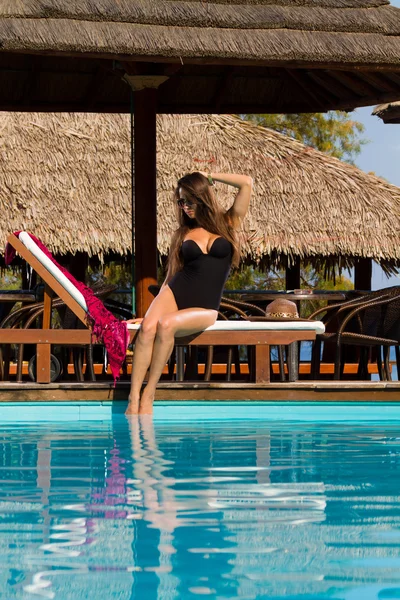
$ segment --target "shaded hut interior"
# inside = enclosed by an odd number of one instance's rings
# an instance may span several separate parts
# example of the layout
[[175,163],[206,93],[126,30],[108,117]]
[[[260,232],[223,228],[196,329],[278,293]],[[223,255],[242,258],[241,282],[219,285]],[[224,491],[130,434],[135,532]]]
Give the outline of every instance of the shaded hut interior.
[[400,86],[398,59],[400,48],[400,11],[385,0],[306,0],[291,2],[284,0],[249,0],[233,4],[224,0],[205,3],[199,0],[188,2],[165,0],[136,2],[108,0],[97,3],[89,2],[69,3],[59,0],[13,2],[9,0],[0,6],[0,105],[3,109],[125,112],[130,111],[130,90],[123,78],[126,74],[136,89],[158,87],[157,108],[159,113],[303,112],[353,108],[396,99]]

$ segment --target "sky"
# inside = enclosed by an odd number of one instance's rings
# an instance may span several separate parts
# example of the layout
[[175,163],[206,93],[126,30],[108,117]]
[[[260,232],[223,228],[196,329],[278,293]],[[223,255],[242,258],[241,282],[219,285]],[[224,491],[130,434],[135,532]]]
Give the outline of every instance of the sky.
[[[356,165],[363,170],[367,172],[373,171],[375,174],[384,178],[391,183],[400,187],[400,124],[389,124],[385,125],[382,120],[371,115],[374,106],[356,109],[351,115],[354,119],[362,123],[365,127],[363,137],[369,140],[369,143],[363,146],[361,152],[356,160]],[[400,276],[387,278],[379,267],[373,262],[372,289],[378,289],[395,285],[400,285]],[[400,8],[400,0],[392,0],[391,4]],[[400,231],[399,233],[399,244],[400,242]]]

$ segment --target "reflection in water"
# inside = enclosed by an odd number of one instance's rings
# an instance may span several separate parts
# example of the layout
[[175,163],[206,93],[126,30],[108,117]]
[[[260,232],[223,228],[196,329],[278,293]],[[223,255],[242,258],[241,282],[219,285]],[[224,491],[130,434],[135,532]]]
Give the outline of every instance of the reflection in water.
[[399,424],[335,425],[263,422],[154,423],[148,416],[128,420],[120,415],[111,422],[4,426],[0,430],[0,597],[74,599],[120,598],[181,599],[203,596],[218,598],[366,598],[397,598],[400,581]]

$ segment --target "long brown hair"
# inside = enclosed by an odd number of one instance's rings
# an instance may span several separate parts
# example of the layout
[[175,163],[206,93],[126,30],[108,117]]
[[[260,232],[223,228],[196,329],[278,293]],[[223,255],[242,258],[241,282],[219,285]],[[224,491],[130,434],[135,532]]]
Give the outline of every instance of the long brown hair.
[[187,198],[197,205],[195,219],[191,219],[185,212],[177,207],[179,228],[175,232],[172,238],[168,260],[168,268],[167,281],[184,266],[181,251],[182,243],[188,232],[193,228],[201,227],[209,232],[225,238],[231,243],[233,251],[232,258],[232,265],[236,267],[239,263],[240,253],[238,242],[229,212],[225,212],[218,204],[212,187],[206,177],[198,172],[193,172],[182,177],[178,182],[174,194],[175,201],[179,200],[179,189],[184,190]]

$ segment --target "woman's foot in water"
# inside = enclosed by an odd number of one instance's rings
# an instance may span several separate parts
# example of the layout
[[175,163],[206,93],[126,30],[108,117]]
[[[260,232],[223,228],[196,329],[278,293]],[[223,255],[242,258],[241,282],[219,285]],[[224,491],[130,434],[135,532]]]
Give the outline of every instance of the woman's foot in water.
[[149,414],[153,414],[153,410],[154,396],[155,396],[154,392],[146,391],[146,387],[143,392],[140,400],[139,413],[141,415]]
[[128,400],[128,406],[125,412],[125,415],[135,415],[139,414],[139,405],[140,399],[139,397],[135,398],[131,397],[131,395],[129,395]]

